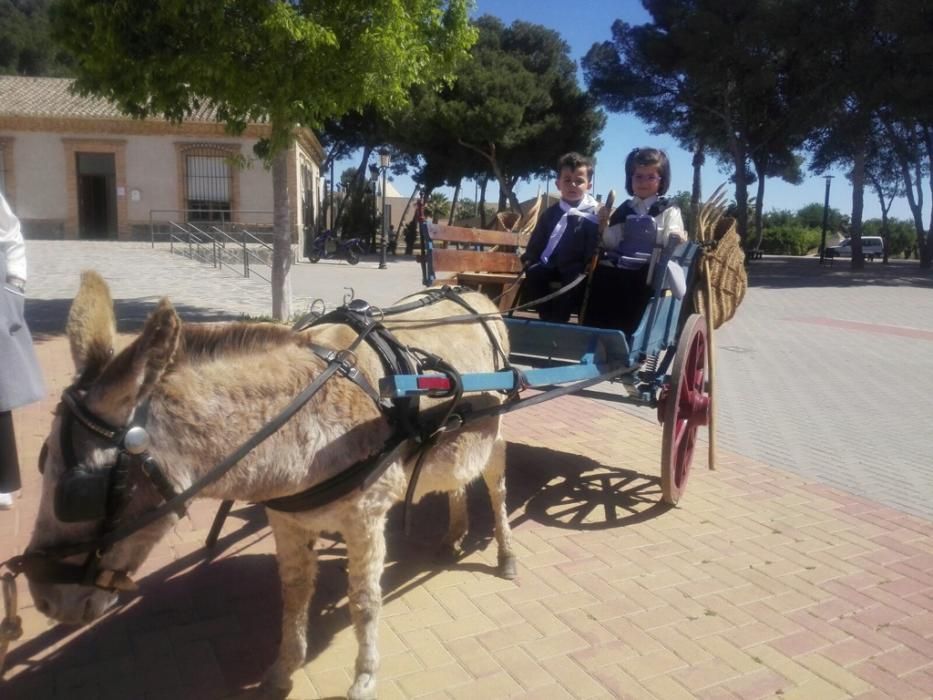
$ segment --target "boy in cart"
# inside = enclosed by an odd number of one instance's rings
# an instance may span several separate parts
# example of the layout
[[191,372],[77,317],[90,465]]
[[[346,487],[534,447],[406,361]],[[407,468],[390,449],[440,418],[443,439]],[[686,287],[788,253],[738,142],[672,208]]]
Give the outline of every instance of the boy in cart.
[[[526,268],[526,278],[522,297],[527,300],[539,299],[570,283],[583,272],[594,256],[599,240],[597,211],[600,205],[589,192],[592,186],[593,159],[571,151],[558,160],[556,185],[562,200],[547,209],[539,219],[521,259]],[[567,322],[572,314],[579,309],[585,285],[580,284],[570,290],[537,306],[541,320],[552,322]]]

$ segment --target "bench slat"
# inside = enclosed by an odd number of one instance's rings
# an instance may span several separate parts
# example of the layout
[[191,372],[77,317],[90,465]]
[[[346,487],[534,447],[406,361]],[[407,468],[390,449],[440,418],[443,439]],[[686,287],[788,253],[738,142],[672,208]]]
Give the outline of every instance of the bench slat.
[[516,254],[511,252],[507,253],[434,248],[433,254],[434,269],[438,271],[511,273],[517,273],[521,271],[522,267],[520,259]]
[[438,242],[443,241],[454,243],[515,246],[519,246],[519,234],[510,232],[486,230],[452,226],[437,226],[432,228],[431,235],[432,241]]

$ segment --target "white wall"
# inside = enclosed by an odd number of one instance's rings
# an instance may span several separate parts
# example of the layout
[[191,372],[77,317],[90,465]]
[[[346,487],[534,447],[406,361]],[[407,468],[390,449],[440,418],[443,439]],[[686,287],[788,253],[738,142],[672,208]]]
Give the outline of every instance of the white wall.
[[66,179],[66,166],[62,135],[38,132],[2,132],[4,136],[13,136],[13,162],[16,191],[14,195],[17,215],[23,219],[64,220],[67,216]]

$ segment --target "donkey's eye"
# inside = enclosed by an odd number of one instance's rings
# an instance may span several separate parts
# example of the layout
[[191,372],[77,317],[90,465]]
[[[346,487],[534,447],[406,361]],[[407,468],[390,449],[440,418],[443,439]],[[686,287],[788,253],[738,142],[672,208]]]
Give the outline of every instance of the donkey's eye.
[[46,440],[41,448],[38,460],[38,469],[40,474],[44,474],[45,461],[46,461],[48,454],[48,443]]

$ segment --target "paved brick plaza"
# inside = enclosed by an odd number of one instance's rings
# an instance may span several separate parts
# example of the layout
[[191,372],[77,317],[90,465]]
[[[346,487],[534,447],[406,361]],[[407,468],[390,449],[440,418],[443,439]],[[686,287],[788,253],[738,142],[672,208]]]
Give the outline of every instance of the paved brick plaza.
[[[644,413],[574,395],[509,415],[505,422],[509,446],[509,505],[521,574],[513,583],[495,578],[490,516],[482,487],[470,494],[474,521],[469,554],[453,565],[434,560],[445,510],[437,499],[417,508],[419,538],[407,539],[392,525],[381,633],[380,697],[679,698],[927,698],[933,690],[933,520],[908,505],[898,509],[834,485],[832,443],[822,458],[794,428],[794,414],[808,414],[821,392],[813,390],[775,417],[792,446],[771,445],[775,458],[755,454],[727,431],[754,432],[768,407],[782,403],[772,395],[742,401],[742,412],[725,408],[718,471],[706,471],[701,448],[685,498],[675,510],[659,506],[660,429]],[[0,698],[247,698],[276,651],[280,600],[270,535],[259,508],[240,505],[225,527],[218,556],[208,563],[202,545],[216,505],[203,501],[154,552],[141,575],[142,593],[88,630],[49,627],[20,585],[26,634],[12,649]],[[929,353],[932,325],[912,320],[931,295],[922,278],[890,276],[851,289],[897,309],[887,316],[850,316],[831,305],[851,297],[841,285],[753,286],[738,319],[719,336],[724,397],[754,372],[753,361],[783,371],[761,345],[793,331],[793,342],[834,343],[839,354],[880,351],[874,339],[906,344],[911,353],[897,362],[922,364]],[[70,354],[53,321],[73,288],[63,285],[31,304],[30,313],[48,312],[37,345],[49,384],[49,398],[16,414],[26,485],[14,511],[0,512],[0,558],[21,550],[28,538],[39,495],[35,461],[58,393],[70,378]],[[350,684],[355,648],[347,611],[341,543],[323,541],[320,586],[312,606],[309,659],[296,678],[292,698],[340,697]],[[117,283],[114,294],[131,323],[159,294],[142,287],[131,299]],[[912,460],[882,444],[871,452],[884,483],[896,483],[884,473]],[[191,316],[206,317],[225,302],[191,303],[179,280],[169,282]],[[815,314],[794,306],[802,288],[830,300]],[[108,266],[117,254],[144,262],[157,252],[125,247],[100,256]],[[894,372],[888,379],[913,397],[904,372]],[[923,440],[907,444],[922,462]],[[900,405],[890,411],[921,413],[919,406]],[[223,278],[233,294],[249,288]],[[926,488],[923,473],[904,475]],[[301,265],[302,275],[322,268]],[[780,289],[787,301],[774,305]],[[932,500],[929,490],[914,500]]]

